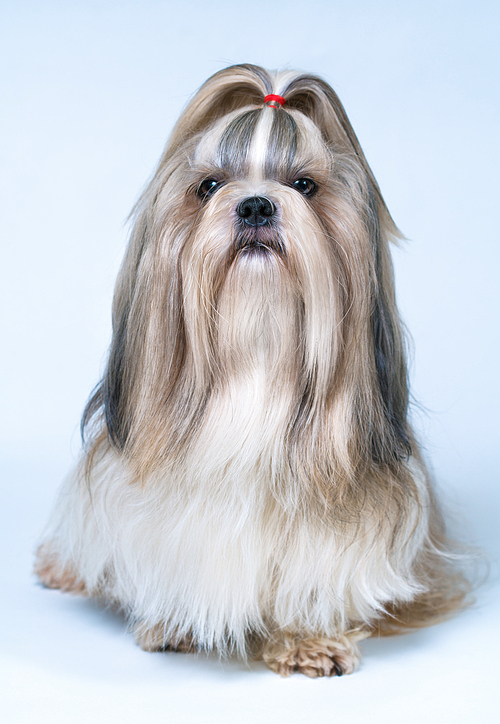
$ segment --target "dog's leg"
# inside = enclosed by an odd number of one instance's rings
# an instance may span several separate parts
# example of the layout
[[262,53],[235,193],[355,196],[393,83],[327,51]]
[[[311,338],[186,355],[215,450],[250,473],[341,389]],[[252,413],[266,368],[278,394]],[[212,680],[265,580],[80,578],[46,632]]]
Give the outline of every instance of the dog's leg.
[[142,625],[137,625],[134,631],[135,641],[144,651],[152,652],[163,651],[174,651],[182,653],[194,652],[195,648],[192,640],[189,636],[173,640],[166,640],[165,633],[165,628],[163,624],[157,624],[147,628]]
[[81,595],[89,595],[84,582],[80,579],[77,573],[67,564],[63,565],[56,554],[51,548],[49,544],[43,544],[37,549],[34,571],[43,586],[50,588]]
[[264,643],[261,653],[264,662],[274,671],[285,678],[296,672],[302,673],[312,678],[327,676],[339,676],[352,673],[358,666],[361,658],[360,652],[356,642],[370,634],[356,630],[334,638],[316,637],[305,638],[287,633],[278,634],[278,637]]

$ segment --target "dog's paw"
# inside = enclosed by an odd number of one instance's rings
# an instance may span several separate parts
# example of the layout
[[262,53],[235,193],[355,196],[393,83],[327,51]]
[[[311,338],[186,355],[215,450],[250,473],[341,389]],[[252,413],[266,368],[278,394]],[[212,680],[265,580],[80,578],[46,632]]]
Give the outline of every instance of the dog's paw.
[[263,661],[274,671],[284,677],[288,677],[295,672],[302,673],[311,678],[337,676],[351,673],[358,667],[360,660],[359,647],[347,636],[340,636],[335,640],[320,638],[301,639],[285,636],[282,641],[273,641],[265,644],[262,654]]
[[88,593],[85,583],[79,577],[76,572],[67,565],[62,565],[56,554],[52,551],[48,545],[42,545],[37,549],[34,571],[38,578],[41,584],[47,588],[58,589],[64,592],[69,592],[81,595],[87,595]]
[[174,651],[182,653],[194,652],[195,648],[191,637],[176,638],[172,637],[167,638],[164,627],[161,623],[153,626],[147,627],[143,625],[137,625],[134,631],[135,641],[144,651],[152,652],[165,651]]

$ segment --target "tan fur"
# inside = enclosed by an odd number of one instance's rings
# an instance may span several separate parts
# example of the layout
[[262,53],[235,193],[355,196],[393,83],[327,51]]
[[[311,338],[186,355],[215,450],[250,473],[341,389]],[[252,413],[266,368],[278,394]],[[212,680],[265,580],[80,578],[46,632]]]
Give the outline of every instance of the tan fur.
[[161,625],[145,628],[137,624],[135,631],[135,641],[144,651],[153,652],[170,650],[182,653],[194,652],[195,648],[192,640],[189,636],[179,639],[174,636],[167,642],[165,639],[165,627]]
[[327,676],[340,676],[344,674],[350,674],[358,668],[361,658],[357,641],[366,637],[368,633],[357,631],[338,636],[334,642],[328,639],[317,638],[305,639],[284,632],[277,639],[272,639],[265,643],[261,655],[266,664],[274,671],[284,677],[288,677],[295,672],[302,673],[312,678]]
[[[88,438],[80,464],[67,480],[39,552],[36,571],[45,585],[97,595],[123,607],[143,649],[215,650],[245,656],[255,651],[282,676],[298,670],[311,677],[352,672],[360,660],[356,641],[375,632],[386,634],[436,622],[464,605],[467,584],[460,571],[459,557],[448,538],[429,478],[407,419],[408,397],[404,340],[396,305],[389,243],[399,235],[339,99],[322,79],[290,72],[271,74],[256,66],[232,66],[210,78],[195,96],[177,123],[153,178],[136,206],[130,243],[117,282],[113,306],[113,338],[106,375],[90,401],[82,422]],[[244,199],[265,199],[273,213],[260,227],[248,225],[237,211]],[[263,98],[270,93],[285,96],[285,108],[266,106]],[[316,193],[303,194],[299,181],[312,180]],[[206,182],[216,184],[213,195],[200,191]]]
[[60,562],[56,554],[52,553],[48,545],[40,545],[37,551],[34,572],[42,584],[45,588],[57,589],[75,594],[84,595],[88,594],[85,583],[79,579],[75,571],[68,566],[63,566]]

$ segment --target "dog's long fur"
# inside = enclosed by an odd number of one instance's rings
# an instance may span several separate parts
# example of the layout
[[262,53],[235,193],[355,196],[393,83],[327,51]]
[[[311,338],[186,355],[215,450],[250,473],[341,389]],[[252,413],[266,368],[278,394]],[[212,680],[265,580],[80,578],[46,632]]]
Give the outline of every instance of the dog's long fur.
[[[205,83],[180,117],[153,178],[136,206],[130,243],[117,283],[113,308],[113,336],[107,372],[84,412],[83,425],[88,437],[83,459],[66,484],[38,556],[37,573],[46,585],[97,595],[124,608],[143,648],[217,649],[220,653],[257,654],[282,675],[298,669],[311,676],[350,672],[360,660],[356,641],[368,635],[425,625],[445,616],[462,604],[466,586],[456,569],[437,504],[407,419],[408,397],[404,342],[395,302],[389,242],[399,236],[338,96],[321,78],[290,72],[273,74],[253,65],[240,65],[218,72]],[[247,226],[236,211],[243,199],[266,198],[276,212],[260,227]],[[294,184],[300,178],[316,184],[307,196]],[[269,93],[285,97],[284,108],[263,101]],[[202,191],[206,180],[216,183],[214,194]]]

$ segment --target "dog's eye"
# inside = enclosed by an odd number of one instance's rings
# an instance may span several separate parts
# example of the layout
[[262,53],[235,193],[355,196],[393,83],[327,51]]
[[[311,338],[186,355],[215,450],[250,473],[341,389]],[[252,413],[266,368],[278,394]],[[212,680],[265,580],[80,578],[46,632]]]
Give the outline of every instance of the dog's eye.
[[317,186],[314,181],[308,178],[299,178],[292,184],[294,188],[298,190],[302,194],[306,196],[311,196],[317,191]]
[[209,197],[223,184],[215,179],[207,179],[202,182],[198,188],[197,193],[198,196],[203,199]]

